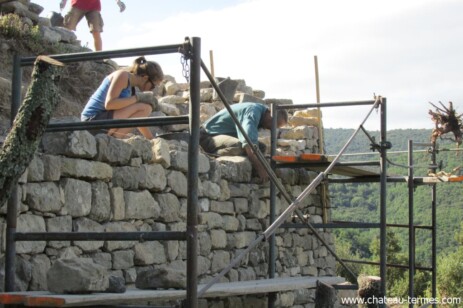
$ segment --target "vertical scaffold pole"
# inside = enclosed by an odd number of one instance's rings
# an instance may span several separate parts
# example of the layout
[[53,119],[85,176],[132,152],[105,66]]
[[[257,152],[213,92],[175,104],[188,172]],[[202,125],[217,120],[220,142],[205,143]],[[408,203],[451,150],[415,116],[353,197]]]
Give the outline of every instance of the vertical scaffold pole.
[[[16,232],[17,222],[18,194],[18,189],[16,184],[7,203],[7,217],[6,240],[5,269],[5,291],[10,292],[14,291],[15,285],[15,266],[16,244],[14,238]],[[11,116],[11,125],[12,125],[17,114],[21,103],[21,81],[22,77],[21,64],[21,59],[19,55],[15,55],[13,62],[12,87]]]
[[[270,152],[272,158],[275,154],[276,156],[277,138],[277,113],[276,104],[272,104],[271,107],[272,122],[271,135],[271,147]],[[273,234],[268,238],[269,250],[269,254],[268,258],[269,266],[269,278],[275,278],[275,267],[276,257],[275,238],[275,234]],[[275,184],[271,180],[270,185],[270,210],[269,225],[273,224],[275,220],[276,216],[276,201],[277,189]],[[269,293],[268,298],[268,308],[274,308],[277,294],[275,293]],[[276,164],[274,160],[271,160],[271,166],[272,170],[275,170]]]
[[[414,211],[413,207],[414,203],[414,171],[413,148],[413,141],[408,139],[408,186],[409,208],[409,297],[414,299],[414,283],[415,261],[415,238],[414,215]],[[412,307],[414,306],[411,302],[408,307]]]
[[186,306],[189,308],[198,308],[197,291],[197,262],[198,248],[197,235],[198,213],[198,165],[200,118],[200,83],[201,61],[201,42],[199,37],[192,37],[192,57],[190,60],[190,101],[189,116],[190,136],[188,150],[188,187],[187,210],[187,285]]
[[[380,112],[380,120],[381,124],[380,137],[380,176],[380,266],[381,288],[381,292],[383,296],[386,296],[386,291],[387,247],[387,230],[386,199],[387,177],[387,149],[386,145],[387,141],[386,108],[386,98],[382,98]],[[385,307],[385,304],[380,306]]]
[[[432,288],[432,297],[437,299],[437,259],[436,261],[437,255],[437,244],[436,240],[437,232],[437,223],[436,219],[437,211],[437,189],[436,184],[432,184],[431,189],[432,205],[431,203],[432,209],[432,221],[431,225],[432,229],[432,282],[431,286]],[[432,144],[432,153],[431,157],[432,161],[432,166],[436,166],[437,161],[436,158],[436,144],[434,141]],[[434,173],[437,173],[437,168],[434,167],[430,170]],[[433,307],[437,307],[437,305],[433,303]]]

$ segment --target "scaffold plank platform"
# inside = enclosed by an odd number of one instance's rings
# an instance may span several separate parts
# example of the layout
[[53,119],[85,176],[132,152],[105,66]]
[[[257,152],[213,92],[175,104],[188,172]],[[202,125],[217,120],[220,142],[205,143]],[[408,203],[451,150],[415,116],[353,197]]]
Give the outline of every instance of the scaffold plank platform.
[[[9,305],[21,305],[27,307],[81,307],[99,305],[131,304],[136,303],[159,300],[177,300],[186,298],[186,290],[151,290],[129,289],[124,293],[102,293],[80,294],[56,294],[45,291],[12,292],[0,293],[0,304]],[[218,283],[214,285],[206,291],[203,297],[209,298],[244,295],[268,293],[294,290],[301,289],[309,289],[317,287],[317,281],[330,285],[335,285],[345,282],[345,279],[341,277],[306,277],[292,277],[222,283]],[[198,285],[198,290],[202,289],[203,285]]]
[[[322,154],[301,154],[299,155],[277,155],[272,157],[273,161],[275,161],[278,166],[291,168],[298,167],[304,168],[312,171],[321,172],[325,171],[327,167],[331,164],[332,157],[328,157]],[[330,174],[340,175],[350,177],[364,177],[379,176],[379,167],[370,165],[377,162],[346,162],[344,163],[339,163],[335,164],[330,172]]]

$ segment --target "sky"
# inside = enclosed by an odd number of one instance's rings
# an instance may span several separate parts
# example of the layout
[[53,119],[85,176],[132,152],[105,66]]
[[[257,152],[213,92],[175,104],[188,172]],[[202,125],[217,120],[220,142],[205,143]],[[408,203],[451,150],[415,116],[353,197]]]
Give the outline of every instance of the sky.
[[[170,1],[148,0],[125,0],[126,10],[121,14],[114,0],[101,0],[104,23],[103,49],[107,50],[166,45],[182,43],[185,37],[201,37],[202,60],[210,67],[210,50],[213,54],[215,76],[242,79],[252,88],[265,91],[265,98],[291,99],[296,104],[316,103],[316,90],[314,56],[318,58],[320,95],[321,103],[372,100],[376,94],[387,98],[387,129],[434,128],[427,111],[433,108],[428,102],[448,104],[451,100],[458,113],[463,113],[463,22],[463,1],[455,0],[328,0],[324,1],[306,0],[180,0]],[[370,106],[326,108],[322,109],[324,128],[357,128],[370,110]],[[146,57],[160,63],[165,73],[174,77],[177,82],[184,82],[179,53]],[[93,41],[86,22],[82,21],[77,28],[76,34],[83,44],[93,48]],[[46,16],[51,11],[59,11],[59,1],[31,0],[45,8],[41,16]],[[365,125],[366,129],[379,130],[379,113],[373,112]],[[121,64],[129,64],[134,58],[114,59]],[[63,14],[71,7],[69,0]]]

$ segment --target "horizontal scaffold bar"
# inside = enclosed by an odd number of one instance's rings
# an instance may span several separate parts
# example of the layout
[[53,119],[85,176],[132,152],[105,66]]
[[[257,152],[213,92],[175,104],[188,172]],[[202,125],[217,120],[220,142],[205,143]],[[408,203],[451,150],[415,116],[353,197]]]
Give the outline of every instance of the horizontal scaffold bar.
[[104,240],[123,241],[138,241],[161,240],[186,240],[186,232],[174,231],[157,231],[153,232],[34,232],[22,233],[18,232],[14,234],[15,241],[38,241],[61,240],[86,241]]
[[105,129],[116,128],[136,127],[157,126],[165,125],[182,124],[189,124],[189,116],[168,116],[166,117],[159,117],[137,118],[123,119],[101,120],[78,122],[50,123],[45,131],[50,132],[54,132],[74,130]]

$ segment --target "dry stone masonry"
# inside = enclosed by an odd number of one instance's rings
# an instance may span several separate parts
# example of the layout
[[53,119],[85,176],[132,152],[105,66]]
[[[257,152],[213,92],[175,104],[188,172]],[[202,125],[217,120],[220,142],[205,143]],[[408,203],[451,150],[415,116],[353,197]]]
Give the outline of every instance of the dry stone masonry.
[[[20,203],[18,221],[18,232],[84,232],[181,231],[186,230],[187,144],[182,141],[170,141],[160,138],[150,141],[138,136],[123,140],[101,134],[94,136],[85,130],[47,135],[43,138],[41,151],[36,155],[20,182],[18,191]],[[38,241],[40,242],[17,242],[17,290],[86,291],[103,291],[109,288],[109,277],[121,278],[125,286],[143,288],[165,287],[184,288],[186,268],[186,243],[177,241],[158,242],[106,241]],[[252,166],[246,157],[222,157],[215,159],[199,153],[199,174],[199,282],[205,283],[221,270],[269,225],[269,185],[252,184]],[[277,256],[277,275],[282,277],[334,275],[334,259],[320,243],[304,229],[280,229],[276,234]],[[267,278],[268,269],[268,244],[264,242],[226,275],[223,281],[241,281]],[[277,172],[291,193],[296,197],[316,175],[303,169],[282,169]],[[315,294],[311,289],[279,294],[280,307],[304,307],[312,302]],[[313,193],[306,201],[302,210],[311,215],[311,222],[320,222],[322,213],[319,194]],[[0,222],[4,244],[6,205],[3,205]],[[63,289],[63,285],[70,272],[77,278],[67,285],[76,289]],[[283,198],[278,198],[277,214],[287,206]],[[249,297],[244,298],[224,299],[230,303],[248,301]],[[333,244],[332,234],[322,232],[326,242]],[[264,305],[265,297],[251,299]],[[217,301],[209,300],[210,305]]]
[[[136,135],[123,140],[92,132],[80,131],[46,134],[37,153],[19,183],[17,192],[19,201],[17,232],[118,232],[147,231],[186,231],[188,145],[183,137],[173,141],[161,135],[171,132],[187,132],[188,125],[170,125],[150,128],[159,138],[150,141]],[[94,292],[123,292],[127,288],[185,288],[187,251],[184,241],[39,241],[35,242],[16,242],[16,290],[48,290],[59,293]],[[199,227],[198,281],[205,284],[225,267],[263,231],[269,226],[269,184],[256,184],[251,163],[245,156],[213,158],[199,152]],[[307,229],[280,229],[276,232],[276,274],[280,277],[319,276],[335,276],[335,259]],[[278,154],[289,155],[319,152],[318,110],[300,110],[291,115],[288,127],[279,130]],[[25,0],[2,3],[2,13],[17,13],[26,23],[39,26],[45,40],[49,42],[80,45],[72,31],[57,27],[52,27],[48,19],[39,16],[44,8]],[[176,116],[188,113],[189,92],[187,83],[177,83],[174,78],[168,76],[158,91],[160,106],[151,116]],[[231,282],[268,278],[268,243],[264,242],[251,252],[221,280]],[[233,104],[246,101],[268,104],[293,104],[290,99],[266,99],[264,91],[253,89],[243,79],[218,78],[228,100]],[[287,190],[296,198],[317,174],[303,169],[277,169],[277,173]],[[267,307],[266,296],[243,296],[227,298],[200,300],[200,307]],[[278,293],[277,307],[314,307],[315,290],[304,290]],[[201,83],[201,122],[225,108],[207,80]],[[303,203],[302,212],[310,217],[312,223],[322,222],[321,196],[316,190]],[[68,116],[53,121],[78,121],[79,113],[87,101],[79,99],[69,110]],[[1,254],[4,263],[6,218],[6,203],[0,208]],[[277,215],[288,206],[283,197],[277,196]],[[334,245],[331,231],[318,230],[328,244]],[[259,140],[270,146],[270,132],[261,130]],[[2,106],[9,103],[9,95],[5,97]],[[0,272],[4,276],[4,264]]]

